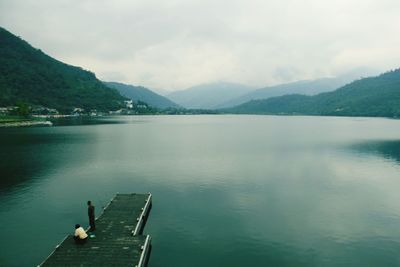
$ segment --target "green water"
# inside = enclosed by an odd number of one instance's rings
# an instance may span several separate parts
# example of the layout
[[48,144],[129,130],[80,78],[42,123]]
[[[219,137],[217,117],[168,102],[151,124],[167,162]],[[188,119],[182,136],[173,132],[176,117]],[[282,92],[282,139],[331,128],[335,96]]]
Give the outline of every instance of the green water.
[[34,266],[42,261],[67,234],[71,233],[75,223],[87,225],[86,200],[94,201],[97,215],[116,192],[151,192],[153,196],[153,208],[144,232],[151,234],[153,247],[149,266],[400,266],[400,120],[357,118],[246,116],[143,116],[117,118],[118,124],[109,124],[36,128],[0,129],[0,225],[1,229],[0,254],[0,266]]

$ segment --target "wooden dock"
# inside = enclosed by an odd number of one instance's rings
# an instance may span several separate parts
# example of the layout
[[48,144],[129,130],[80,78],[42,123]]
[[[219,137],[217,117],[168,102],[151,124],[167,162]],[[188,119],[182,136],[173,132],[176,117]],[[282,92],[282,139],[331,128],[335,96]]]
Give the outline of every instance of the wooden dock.
[[150,194],[117,194],[104,209],[102,214],[96,220],[96,226],[95,237],[90,237],[84,245],[76,244],[72,235],[67,236],[43,262],[39,266],[47,267],[48,266],[135,266],[139,267],[146,266],[150,251],[151,236],[147,235],[141,235],[145,223],[151,207],[152,195]]

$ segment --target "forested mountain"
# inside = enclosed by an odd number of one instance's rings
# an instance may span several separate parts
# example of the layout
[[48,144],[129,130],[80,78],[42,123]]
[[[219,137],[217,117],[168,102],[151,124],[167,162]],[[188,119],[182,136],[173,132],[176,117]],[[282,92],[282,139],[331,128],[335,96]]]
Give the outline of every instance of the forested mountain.
[[67,112],[76,107],[83,108],[87,110],[96,109],[101,111],[114,110],[122,107],[124,98],[115,90],[110,89],[97,79],[94,74],[79,67],[72,66],[61,62],[47,55],[40,50],[34,48],[25,41],[7,31],[3,28],[0,28],[0,106],[14,105],[20,101],[33,105],[41,105],[51,108],[55,108],[62,112]]
[[203,109],[213,109],[218,107],[222,104],[248,92],[253,89],[249,87],[239,84],[223,82],[204,84],[188,88],[187,90],[177,91],[167,95],[167,97],[176,103],[186,108]]
[[252,91],[244,95],[242,95],[225,103],[220,106],[222,108],[227,107],[231,107],[239,105],[247,102],[252,100],[265,99],[272,97],[281,96],[289,94],[293,94],[314,95],[320,93],[332,91],[341,87],[353,81],[376,73],[374,70],[367,68],[358,68],[337,77],[325,78],[318,79],[314,80],[306,80],[272,86],[266,87]]
[[400,68],[383,74],[379,76],[360,79],[344,86],[332,92],[318,94],[314,96],[296,95],[288,95],[261,100],[254,100],[230,109],[224,110],[232,113],[285,114],[324,115],[349,116],[371,116],[394,117],[400,117]]
[[129,85],[121,83],[113,82],[103,82],[107,86],[116,89],[120,94],[128,98],[138,101],[146,102],[148,104],[153,107],[164,109],[165,108],[178,108],[178,105],[167,98],[163,96],[157,94],[150,90],[146,88],[141,86],[137,86]]

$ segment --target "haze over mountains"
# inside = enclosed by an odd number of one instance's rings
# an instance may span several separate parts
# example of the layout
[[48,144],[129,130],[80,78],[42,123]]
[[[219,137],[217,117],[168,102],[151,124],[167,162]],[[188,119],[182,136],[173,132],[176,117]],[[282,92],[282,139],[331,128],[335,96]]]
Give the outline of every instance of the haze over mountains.
[[222,82],[211,83],[194,86],[187,89],[170,93],[166,96],[175,102],[186,108],[216,109],[236,106],[252,100],[262,99],[289,94],[295,94],[314,95],[319,93],[332,91],[362,77],[366,77],[372,75],[376,75],[378,71],[364,67],[355,69],[337,77],[330,77],[311,80],[307,80],[299,81],[256,89],[256,88],[234,83]]
[[[116,82],[102,82],[96,78],[95,74],[78,67],[69,65],[52,58],[6,30],[0,27],[0,106],[15,105],[19,100],[31,105],[40,105],[66,112],[76,107],[92,110],[106,111],[119,109],[124,107],[124,102],[127,98],[148,103],[151,106],[162,109],[167,108],[181,109],[180,105],[187,108],[200,109],[214,109],[225,107],[224,112],[257,114],[294,114],[317,115],[358,116],[375,116],[400,117],[400,69],[390,71],[376,77],[357,79],[368,74],[374,70],[363,69],[351,72],[336,78],[325,78],[308,81],[302,81],[257,89],[239,84],[223,82],[205,84],[192,87],[186,90],[175,92],[168,95],[175,103],[167,98],[159,95],[144,87],[124,84]],[[243,103],[238,106],[231,107],[238,103]]]
[[104,84],[111,88],[115,89],[122,95],[133,100],[145,102],[151,106],[154,107],[163,109],[168,108],[181,108],[177,104],[165,97],[157,94],[149,89],[141,86],[136,86],[115,82],[104,82]]
[[400,117],[400,69],[387,72],[378,76],[360,79],[346,85],[334,91],[310,96],[296,94],[288,95],[261,100],[253,100],[244,104],[225,110],[226,112],[233,113],[258,114],[276,114],[299,115],[319,115],[342,116],[370,116],[393,117]]
[[323,78],[312,80],[306,80],[266,87],[252,91],[244,95],[238,97],[219,106],[221,108],[231,107],[239,105],[252,100],[263,99],[290,94],[295,94],[314,95],[319,93],[332,91],[341,87],[344,85],[360,78],[378,74],[376,70],[365,68],[357,68],[337,77]]
[[185,90],[173,92],[167,95],[167,97],[176,103],[186,108],[203,109],[214,109],[220,107],[220,105],[237,97],[249,92],[254,88],[240,84],[225,82],[217,82],[215,83],[210,83],[194,86],[189,88]]

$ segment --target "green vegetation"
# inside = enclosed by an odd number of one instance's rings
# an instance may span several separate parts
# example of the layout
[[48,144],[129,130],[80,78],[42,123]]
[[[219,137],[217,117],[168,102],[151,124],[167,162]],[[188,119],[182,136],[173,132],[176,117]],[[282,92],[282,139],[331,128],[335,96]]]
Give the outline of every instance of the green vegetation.
[[142,101],[137,101],[134,105],[133,109],[131,110],[135,113],[132,114],[144,114],[142,115],[158,114],[160,111],[158,109],[153,107]]
[[30,105],[38,105],[56,109],[63,113],[69,113],[75,106],[87,110],[95,109],[101,111],[115,110],[122,107],[124,98],[117,91],[107,87],[90,72],[77,67],[65,64],[52,58],[41,51],[32,47],[26,42],[0,27],[0,106],[13,106],[20,102],[26,103]]
[[30,113],[30,108],[28,104],[24,102],[18,101],[17,100],[16,106],[17,106],[16,110],[16,114],[23,117],[28,117]]
[[261,100],[254,100],[230,109],[226,109],[223,111],[233,113],[260,114],[323,115],[340,116],[361,116],[384,117],[400,117],[400,68],[383,74],[379,76],[361,79],[346,85],[332,92],[318,94],[314,96],[294,95],[288,95]]
[[10,115],[4,116],[0,115],[0,124],[3,123],[17,122],[29,120],[29,119],[22,117],[18,116],[14,116]]

